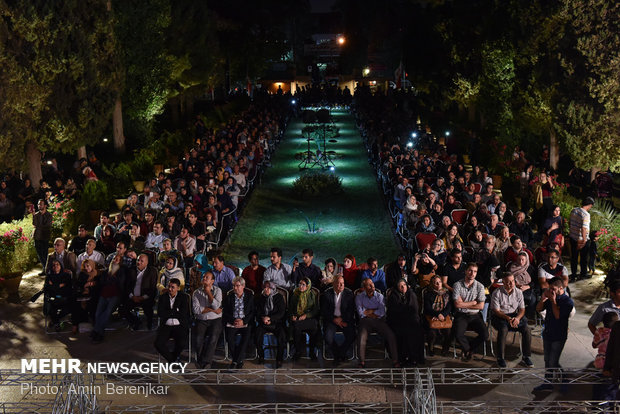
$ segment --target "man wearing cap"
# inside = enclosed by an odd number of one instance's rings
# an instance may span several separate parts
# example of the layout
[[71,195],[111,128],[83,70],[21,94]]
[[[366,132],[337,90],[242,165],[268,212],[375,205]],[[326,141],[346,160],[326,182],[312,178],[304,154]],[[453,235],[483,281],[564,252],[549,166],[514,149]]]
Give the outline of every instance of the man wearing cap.
[[587,267],[587,254],[589,249],[590,215],[589,211],[592,207],[595,201],[590,197],[586,197],[581,204],[581,207],[576,207],[571,211],[569,221],[569,238],[571,249],[571,280],[577,279],[577,262],[580,261],[581,269],[580,278],[588,278]]

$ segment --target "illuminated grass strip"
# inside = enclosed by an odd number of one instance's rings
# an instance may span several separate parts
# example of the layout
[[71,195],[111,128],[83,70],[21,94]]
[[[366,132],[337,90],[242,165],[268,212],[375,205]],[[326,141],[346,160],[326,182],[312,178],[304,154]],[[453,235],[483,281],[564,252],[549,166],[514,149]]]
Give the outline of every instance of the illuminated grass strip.
[[[241,267],[247,265],[247,253],[254,249],[259,252],[262,264],[268,266],[269,248],[276,246],[283,248],[285,262],[306,247],[314,249],[315,263],[322,268],[325,258],[334,257],[340,263],[345,254],[352,253],[360,264],[372,255],[382,264],[394,260],[399,250],[393,238],[388,215],[382,201],[373,171],[367,161],[367,153],[360,136],[355,128],[353,117],[344,112],[332,112],[335,123],[341,128],[337,143],[328,143],[328,150],[343,156],[334,160],[336,173],[342,178],[344,193],[321,198],[300,200],[291,192],[291,184],[300,174],[295,156],[306,144],[300,140],[303,123],[299,120],[290,123],[286,134],[272,160],[272,165],[251,197],[224,253],[226,260]],[[298,211],[303,211],[305,216],[312,218],[313,231],[308,232],[308,223]]]

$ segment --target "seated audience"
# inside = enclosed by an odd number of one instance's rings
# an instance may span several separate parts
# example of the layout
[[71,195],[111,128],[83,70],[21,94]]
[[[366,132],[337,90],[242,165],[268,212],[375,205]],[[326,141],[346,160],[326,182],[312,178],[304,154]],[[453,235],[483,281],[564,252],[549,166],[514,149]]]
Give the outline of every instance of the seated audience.
[[[158,304],[158,315],[160,322],[155,341],[155,347],[162,357],[170,363],[175,362],[179,359],[181,353],[188,345],[191,312],[190,307],[190,299],[188,295],[180,291],[180,282],[176,279],[171,279],[167,288],[167,292],[160,296]],[[171,337],[174,342],[174,347],[172,351],[169,350],[168,341]]]
[[527,323],[527,318],[525,314],[525,304],[522,292],[519,288],[515,286],[515,278],[511,273],[505,272],[502,278],[502,286],[494,290],[491,296],[491,302],[490,307],[492,312],[491,321],[494,328],[498,331],[497,340],[497,363],[500,368],[506,368],[505,353],[506,337],[510,329],[521,333],[522,353],[522,362],[525,366],[532,367],[533,364],[530,358],[531,354],[531,331]]
[[[467,361],[471,360],[474,350],[488,338],[486,326],[481,313],[486,299],[484,286],[479,282],[475,280],[478,269],[477,263],[469,263],[466,268],[465,278],[457,281],[454,285],[452,294],[456,311],[453,326],[454,332],[457,342],[461,345],[463,352],[463,360]],[[478,335],[472,339],[468,338],[464,333],[468,330],[473,330]]]
[[362,291],[355,296],[355,303],[359,319],[358,334],[359,364],[360,368],[366,368],[366,346],[368,335],[374,332],[380,334],[387,343],[394,368],[399,368],[397,343],[394,334],[385,321],[386,312],[384,298],[380,292],[376,291],[372,280],[369,278],[362,280]]
[[[446,356],[448,353],[452,336],[451,334],[452,322],[451,316],[452,306],[452,302],[449,291],[445,289],[439,275],[435,275],[431,278],[429,287],[423,290],[423,296],[424,306],[423,310],[425,317],[425,328],[427,333],[428,351],[428,356],[434,356],[434,346],[438,335],[443,335],[442,355]],[[437,321],[441,327],[432,327]]]
[[255,343],[257,351],[259,364],[263,364],[265,359],[263,340],[266,333],[273,334],[276,338],[277,342],[276,361],[276,368],[281,368],[287,341],[285,329],[286,315],[286,304],[283,295],[279,294],[275,283],[266,280],[263,284],[262,292],[258,295],[255,301],[256,311],[255,311],[257,326],[255,334]]
[[[225,329],[226,339],[231,360],[230,369],[242,369],[246,350],[252,335],[252,329],[254,322],[255,311],[253,294],[249,290],[245,290],[245,280],[241,277],[235,277],[232,282],[233,288],[224,298],[222,319]],[[236,339],[237,335],[241,337],[238,345]]]
[[[355,339],[355,332],[354,321],[355,307],[354,296],[350,289],[345,287],[344,278],[341,274],[333,277],[333,287],[326,290],[321,297],[321,304],[320,308],[323,321],[323,329],[325,341],[325,345],[331,350],[333,357],[334,365],[338,365],[339,362],[344,362],[348,351]],[[339,331],[343,332],[344,342],[339,345],[335,338],[335,334]]]
[[290,324],[292,332],[295,349],[293,360],[296,360],[300,358],[305,347],[305,336],[302,334],[307,333],[309,337],[309,346],[308,355],[312,360],[316,359],[315,348],[319,343],[320,333],[318,321],[319,311],[319,299],[316,294],[312,289],[311,282],[309,278],[302,278],[298,286],[294,291],[289,301]]
[[400,366],[422,364],[425,362],[424,353],[424,336],[419,317],[420,310],[417,297],[413,289],[410,289],[405,279],[401,279],[390,292],[387,299],[387,322],[396,338],[398,346],[398,358]]
[[215,279],[212,272],[206,271],[202,278],[202,288],[194,290],[192,297],[192,305],[195,322],[194,330],[196,339],[196,366],[200,369],[210,369],[213,359],[219,338],[223,329],[222,322],[222,290],[214,284]]

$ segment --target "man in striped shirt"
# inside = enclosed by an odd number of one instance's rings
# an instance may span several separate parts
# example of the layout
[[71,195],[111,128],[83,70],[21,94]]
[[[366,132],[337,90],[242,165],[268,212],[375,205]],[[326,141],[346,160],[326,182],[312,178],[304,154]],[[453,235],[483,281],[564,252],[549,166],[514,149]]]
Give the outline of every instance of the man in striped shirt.
[[581,207],[576,207],[571,211],[569,221],[569,237],[571,249],[571,280],[575,280],[577,276],[577,263],[579,258],[581,268],[580,278],[587,278],[587,256],[589,248],[590,217],[589,210],[593,207],[594,201],[591,197],[586,197],[583,201]]

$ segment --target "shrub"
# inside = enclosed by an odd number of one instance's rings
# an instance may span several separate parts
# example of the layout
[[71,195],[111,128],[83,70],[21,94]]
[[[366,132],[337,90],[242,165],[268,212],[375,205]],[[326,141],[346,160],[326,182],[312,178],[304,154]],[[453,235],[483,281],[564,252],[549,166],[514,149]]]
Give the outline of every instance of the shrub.
[[596,231],[596,235],[598,238],[598,252],[601,262],[601,268],[608,271],[615,267],[620,261],[620,216],[613,206],[607,201],[596,200],[595,204],[590,211],[591,215],[591,229]]
[[108,176],[107,182],[109,182],[110,193],[115,198],[124,198],[133,190],[133,175],[131,167],[128,163],[120,163],[118,164],[114,164],[109,168],[103,167],[103,170]]
[[293,192],[300,197],[316,197],[337,194],[342,192],[342,179],[339,177],[333,174],[322,172],[312,172],[301,176],[293,182]]
[[32,216],[28,216],[23,219],[0,225],[0,272],[4,274],[27,271],[37,260],[36,251],[31,236],[34,232],[34,228],[32,224]]
[[80,208],[86,210],[106,210],[110,204],[110,199],[108,187],[104,181],[99,180],[97,181],[90,181],[86,183],[82,192],[80,200]]
[[53,239],[59,237],[65,237],[69,235],[75,225],[75,211],[74,206],[76,202],[72,199],[63,199],[53,195],[50,201],[48,210],[52,215],[52,225],[51,238]]

